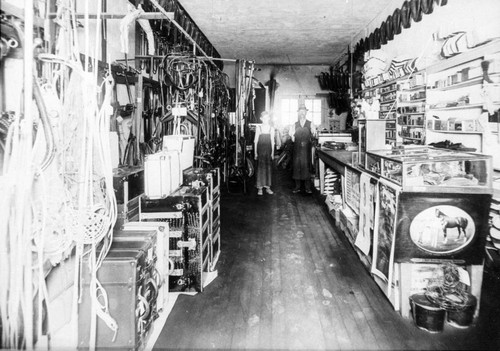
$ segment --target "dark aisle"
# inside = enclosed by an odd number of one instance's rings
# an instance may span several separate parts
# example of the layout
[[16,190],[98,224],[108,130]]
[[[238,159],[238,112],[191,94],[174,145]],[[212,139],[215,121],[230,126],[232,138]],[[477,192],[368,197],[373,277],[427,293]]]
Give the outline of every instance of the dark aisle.
[[305,350],[372,349],[384,350],[389,349],[500,349],[500,312],[498,295],[500,285],[499,281],[486,275],[483,286],[482,313],[476,325],[467,329],[455,329],[446,325],[443,333],[433,334],[417,329],[410,320],[404,319],[395,311],[371,278],[342,234],[335,231],[329,216],[317,195],[291,194],[292,184],[289,174],[281,173],[276,175],[275,195],[256,196],[256,189],[250,186],[249,195],[223,193],[221,206],[222,220],[222,253],[218,265],[219,276],[200,294],[193,296],[180,295],[156,344],[155,350],[210,349],[297,349]]

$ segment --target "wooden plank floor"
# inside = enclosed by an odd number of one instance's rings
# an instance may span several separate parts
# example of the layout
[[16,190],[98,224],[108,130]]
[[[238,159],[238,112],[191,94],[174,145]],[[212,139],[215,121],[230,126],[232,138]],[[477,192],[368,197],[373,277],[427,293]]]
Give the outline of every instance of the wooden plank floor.
[[400,317],[371,278],[342,233],[337,232],[318,195],[291,194],[292,183],[288,174],[276,172],[275,194],[258,197],[254,188],[250,188],[248,195],[223,193],[221,205],[221,233],[222,253],[217,267],[219,275],[203,292],[194,296],[180,295],[155,346],[155,350],[220,350],[237,349],[258,350],[276,349],[299,350],[385,350],[500,349],[500,283],[498,277],[485,275],[481,313],[475,325],[466,329],[455,329],[446,325],[443,333],[433,334],[417,329],[411,321]]

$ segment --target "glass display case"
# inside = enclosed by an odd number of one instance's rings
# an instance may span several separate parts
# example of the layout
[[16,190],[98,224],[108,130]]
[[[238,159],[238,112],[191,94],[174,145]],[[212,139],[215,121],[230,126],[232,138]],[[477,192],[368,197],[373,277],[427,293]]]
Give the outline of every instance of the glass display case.
[[419,147],[405,150],[375,150],[367,151],[365,168],[370,171],[402,187],[402,191],[450,192],[457,193],[492,193],[492,173],[491,156],[477,153],[458,151],[428,147]]

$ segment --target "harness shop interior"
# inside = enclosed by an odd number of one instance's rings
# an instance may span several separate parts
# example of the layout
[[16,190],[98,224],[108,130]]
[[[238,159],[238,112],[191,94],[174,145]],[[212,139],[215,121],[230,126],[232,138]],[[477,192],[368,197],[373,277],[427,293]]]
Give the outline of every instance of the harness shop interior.
[[383,350],[500,349],[500,8],[498,0],[321,0],[235,1],[214,0],[1,0],[0,100],[0,349],[54,350],[177,350],[188,349],[325,350],[364,349]]

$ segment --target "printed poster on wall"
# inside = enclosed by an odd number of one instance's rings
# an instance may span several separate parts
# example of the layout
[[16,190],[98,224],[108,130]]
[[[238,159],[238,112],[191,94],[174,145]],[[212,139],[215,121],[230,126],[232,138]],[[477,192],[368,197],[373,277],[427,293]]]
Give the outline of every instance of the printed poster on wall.
[[[388,283],[392,280],[394,253],[394,245],[396,213],[399,189],[397,186],[380,178],[378,189],[378,202],[376,220],[376,228],[374,236],[374,242],[372,266],[371,272],[376,275]],[[388,288],[387,295],[390,296],[391,284],[388,284]]]
[[354,244],[367,256],[369,255],[372,238],[371,234],[371,230],[373,227],[374,207],[373,203],[374,197],[373,193],[375,189],[373,184],[371,184],[374,179],[368,173],[362,172],[360,178],[360,198],[359,221],[359,231]]
[[346,202],[353,210],[357,214],[359,214],[360,198],[360,173],[350,169],[350,168],[346,167],[345,170],[345,194]]

